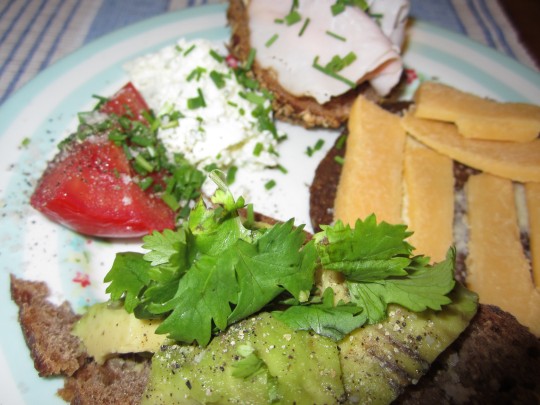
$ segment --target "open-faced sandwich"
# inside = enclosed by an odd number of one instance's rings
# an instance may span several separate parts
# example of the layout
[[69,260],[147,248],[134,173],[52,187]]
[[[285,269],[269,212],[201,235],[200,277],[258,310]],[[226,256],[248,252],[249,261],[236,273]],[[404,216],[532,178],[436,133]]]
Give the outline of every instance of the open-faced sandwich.
[[[407,223],[412,232],[411,241],[420,252],[438,260],[443,257],[448,243],[457,247],[456,278],[479,294],[479,313],[496,313],[508,318],[515,316],[522,325],[511,327],[498,320],[482,326],[481,334],[494,327],[501,336],[482,337],[483,362],[476,364],[483,376],[460,378],[457,385],[440,384],[439,392],[446,401],[468,403],[538,402],[540,386],[538,377],[517,376],[511,356],[502,356],[498,344],[516,348],[514,332],[524,333],[533,344],[522,353],[522,361],[537,369],[540,360],[536,351],[540,334],[540,300],[538,270],[540,259],[538,252],[538,189],[540,170],[540,153],[538,136],[540,129],[540,107],[521,103],[502,103],[482,98],[439,83],[425,81],[417,91],[414,102],[379,106],[360,96],[353,107],[347,130],[319,165],[311,189],[311,215],[314,228],[337,220],[352,223],[367,212],[374,212],[382,219]],[[470,360],[462,356],[444,359],[437,372],[442,382],[448,376],[457,375],[456,368],[471,366]],[[473,318],[470,328],[474,329],[478,318]],[[467,343],[467,330],[461,339]]]
[[232,33],[230,51],[242,62],[248,61],[253,76],[273,95],[273,107],[277,118],[300,124],[306,127],[339,127],[347,120],[351,106],[357,95],[361,93],[376,101],[388,95],[401,80],[403,68],[400,54],[409,8],[409,0],[348,2],[334,1],[292,1],[232,0],[228,10],[228,18]]

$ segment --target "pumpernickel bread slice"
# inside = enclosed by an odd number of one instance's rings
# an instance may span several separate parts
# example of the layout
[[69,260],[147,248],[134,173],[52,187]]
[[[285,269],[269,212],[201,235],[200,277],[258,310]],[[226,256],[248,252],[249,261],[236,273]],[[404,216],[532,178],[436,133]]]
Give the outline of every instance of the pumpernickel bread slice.
[[[319,104],[313,97],[299,97],[290,93],[281,86],[273,70],[263,69],[255,60],[252,67],[252,74],[262,86],[273,94],[272,106],[277,119],[298,124],[307,128],[318,127],[339,128],[348,118],[350,109],[357,96],[361,93],[368,98],[379,101],[380,97],[367,82],[362,84],[338,97],[333,98],[325,104]],[[242,0],[230,0],[227,12],[227,17],[231,30],[231,37],[229,45],[229,52],[240,61],[247,61],[251,48],[250,39],[249,18],[246,3]],[[399,86],[386,98],[391,99],[396,97],[400,90]]]
[[58,393],[65,400],[73,404],[139,404],[148,380],[150,365],[149,359],[130,357],[110,359],[102,365],[98,365],[88,356],[80,339],[70,333],[74,324],[80,317],[74,313],[69,303],[65,302],[57,307],[48,300],[50,293],[46,283],[23,280],[11,275],[11,296],[19,308],[19,319],[23,333],[36,369],[41,377],[60,376],[65,377],[65,386]]

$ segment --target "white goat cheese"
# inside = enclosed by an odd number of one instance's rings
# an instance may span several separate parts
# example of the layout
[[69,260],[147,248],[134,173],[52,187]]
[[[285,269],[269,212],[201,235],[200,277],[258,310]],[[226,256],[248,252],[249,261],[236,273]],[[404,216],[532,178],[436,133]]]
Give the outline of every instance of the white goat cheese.
[[[181,113],[181,118],[167,123],[166,117],[162,120],[164,125],[158,130],[158,135],[170,155],[180,153],[193,164],[200,168],[214,162],[221,168],[230,166],[260,168],[278,165],[275,151],[277,146],[276,136],[268,130],[259,130],[257,118],[252,115],[258,104],[246,99],[245,94],[251,92],[238,83],[234,73],[225,62],[215,57],[217,51],[210,41],[202,40],[187,41],[181,38],[176,45],[168,46],[154,53],[145,55],[127,63],[125,68],[132,82],[158,116],[174,111]],[[222,79],[223,87],[217,85],[211,75]],[[265,100],[263,106],[269,109],[269,101]],[[253,152],[261,147],[260,153]]]

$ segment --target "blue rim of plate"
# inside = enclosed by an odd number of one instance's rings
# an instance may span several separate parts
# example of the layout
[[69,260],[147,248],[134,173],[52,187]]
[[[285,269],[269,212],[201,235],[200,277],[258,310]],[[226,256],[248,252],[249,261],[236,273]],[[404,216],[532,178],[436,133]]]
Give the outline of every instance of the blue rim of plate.
[[[224,15],[226,5],[210,5],[181,10],[154,17],[119,30],[97,39],[62,59],[42,72],[11,96],[0,108],[0,143],[7,136],[6,131],[17,117],[27,101],[46,87],[48,83],[56,79],[77,66],[80,62],[110,45],[126,40],[135,35],[148,31],[165,24],[177,23],[194,18],[215,15]],[[448,65],[459,64],[459,68],[492,89],[503,99],[510,101],[527,101],[540,103],[540,74],[508,57],[458,34],[453,33],[424,22],[414,21],[413,26],[414,30],[435,38],[443,38],[466,48],[522,78],[524,82],[531,84],[533,97],[527,97],[515,90],[512,84],[491,75],[473,62],[459,58],[459,56],[425,43],[419,44],[412,43],[408,52],[435,58]],[[39,378],[28,355],[29,351],[23,339],[16,317],[17,309],[8,296],[9,281],[6,273],[0,280],[4,293],[0,296],[1,316],[8,321],[1,337],[2,351],[10,367],[9,371],[25,403],[43,403],[44,398],[50,398],[50,403],[64,403],[54,393],[63,384],[61,379],[46,380]],[[191,32],[190,37],[201,36],[210,39],[227,39],[227,29],[220,26],[198,32]],[[2,253],[0,260],[3,268],[17,268],[22,259]],[[160,43],[151,47],[132,52],[131,57],[153,50],[170,43],[175,39],[167,38]],[[72,98],[81,92],[81,87],[85,88],[84,92],[89,93],[94,83],[91,81],[72,90]],[[7,189],[2,191],[2,199],[10,189],[20,183],[21,179],[14,179],[12,175]],[[60,110],[73,101],[70,97],[54,108]],[[7,234],[6,228],[7,220],[3,218],[0,236]],[[113,76],[120,78],[121,73],[108,72]],[[25,134],[19,134],[21,141]],[[109,68],[114,70],[119,68],[116,66]]]

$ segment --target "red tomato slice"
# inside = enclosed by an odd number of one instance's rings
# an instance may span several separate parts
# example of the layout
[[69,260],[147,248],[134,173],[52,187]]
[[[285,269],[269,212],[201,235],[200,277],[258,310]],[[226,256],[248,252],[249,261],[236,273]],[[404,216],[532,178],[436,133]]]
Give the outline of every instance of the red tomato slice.
[[100,109],[101,112],[121,116],[126,115],[132,119],[147,123],[147,120],[143,117],[143,112],[147,112],[150,110],[146,102],[137,89],[133,86],[132,82],[128,82],[103,105]]
[[52,220],[83,234],[102,237],[138,237],[156,230],[171,229],[175,227],[175,214],[162,200],[148,192],[143,191],[133,180],[133,172],[122,148],[109,141],[106,136],[92,136],[80,143],[74,143],[66,147],[48,166],[31,198],[31,205]]

